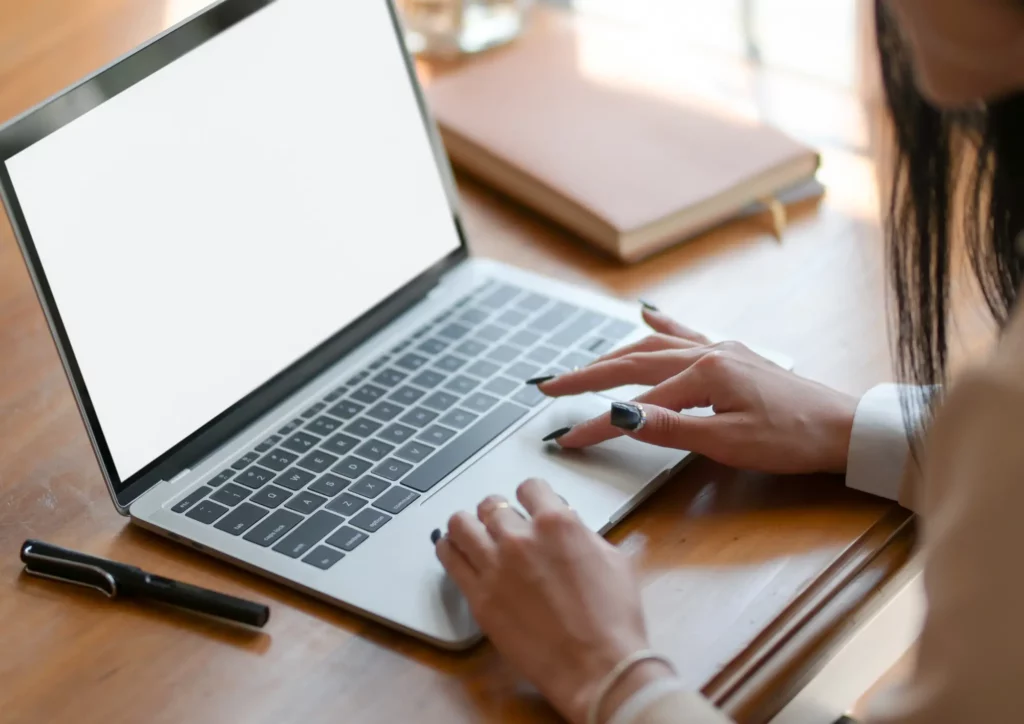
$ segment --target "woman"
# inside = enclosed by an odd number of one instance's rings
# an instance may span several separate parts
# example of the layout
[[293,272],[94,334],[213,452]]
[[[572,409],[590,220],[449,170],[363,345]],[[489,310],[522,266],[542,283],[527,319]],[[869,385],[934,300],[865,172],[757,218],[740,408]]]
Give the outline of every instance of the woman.
[[[1024,0],[888,0],[877,3],[877,24],[884,79],[899,146],[889,228],[891,274],[897,311],[897,356],[901,377],[915,386],[875,388],[859,402],[778,368],[737,344],[715,345],[650,308],[644,316],[658,334],[573,373],[540,384],[553,397],[638,383],[655,386],[635,404],[615,405],[609,414],[557,433],[563,447],[584,447],[622,433],[651,444],[694,450],[726,464],[775,472],[846,471],[849,485],[899,499],[922,515],[928,613],[920,642],[918,663],[901,695],[874,721],[895,724],[1021,721],[1020,685],[1024,680],[1024,578],[1018,557],[1024,548],[1024,346],[1024,317],[1014,313],[1024,260],[1024,138]],[[436,552],[495,646],[572,722],[628,724],[721,723],[729,720],[696,692],[682,691],[668,665],[649,652],[636,583],[625,556],[585,528],[544,482],[527,480],[517,492],[528,520],[497,498],[485,499],[474,514],[456,514]],[[1004,335],[989,362],[959,377],[946,394],[940,391],[946,368],[947,304],[954,219],[951,209],[956,188],[964,189],[967,214],[957,215],[975,276]],[[712,404],[718,414],[710,418],[686,417],[676,411]],[[908,439],[925,427],[924,444],[908,457]],[[969,163],[960,166],[964,137],[974,140]],[[952,183],[966,172],[966,186]]]

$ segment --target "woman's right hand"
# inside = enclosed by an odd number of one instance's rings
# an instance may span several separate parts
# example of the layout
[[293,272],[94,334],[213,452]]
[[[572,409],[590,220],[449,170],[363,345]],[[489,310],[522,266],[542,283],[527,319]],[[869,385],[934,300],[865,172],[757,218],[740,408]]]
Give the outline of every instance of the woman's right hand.
[[[606,390],[632,384],[653,386],[637,400],[647,421],[638,431],[629,429],[637,420],[637,410],[617,403],[612,412],[577,425],[557,439],[566,448],[582,448],[622,435],[655,445],[689,450],[733,467],[776,473],[845,472],[857,399],[787,371],[736,342],[711,343],[708,339],[652,309],[645,309],[644,318],[657,334],[606,355],[587,366],[538,385],[547,396],[562,396]],[[717,413],[709,418],[680,414],[681,410],[711,407]]]

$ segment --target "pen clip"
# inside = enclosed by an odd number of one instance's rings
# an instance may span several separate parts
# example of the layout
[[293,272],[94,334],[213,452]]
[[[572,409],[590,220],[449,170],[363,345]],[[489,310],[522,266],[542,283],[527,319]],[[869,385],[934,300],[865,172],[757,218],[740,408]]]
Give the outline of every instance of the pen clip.
[[117,582],[112,574],[98,566],[71,560],[67,560],[34,552],[31,545],[26,545],[22,551],[22,558],[25,562],[24,570],[27,574],[56,581],[78,585],[98,590],[109,598],[114,598],[118,592]]

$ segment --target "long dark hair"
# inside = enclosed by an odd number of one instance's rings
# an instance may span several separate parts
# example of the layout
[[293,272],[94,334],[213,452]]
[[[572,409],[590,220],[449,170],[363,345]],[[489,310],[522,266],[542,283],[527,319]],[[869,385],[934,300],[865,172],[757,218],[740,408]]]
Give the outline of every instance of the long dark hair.
[[954,240],[962,239],[971,269],[996,324],[1004,325],[1016,300],[1024,269],[1024,261],[1017,248],[1024,226],[1024,93],[966,111],[941,110],[929,103],[916,87],[909,53],[884,1],[876,0],[876,27],[884,87],[897,145],[886,233],[890,279],[895,309],[894,339],[897,379],[920,386],[902,400],[909,433],[914,431],[917,415],[932,409],[947,374],[951,261],[955,254]]

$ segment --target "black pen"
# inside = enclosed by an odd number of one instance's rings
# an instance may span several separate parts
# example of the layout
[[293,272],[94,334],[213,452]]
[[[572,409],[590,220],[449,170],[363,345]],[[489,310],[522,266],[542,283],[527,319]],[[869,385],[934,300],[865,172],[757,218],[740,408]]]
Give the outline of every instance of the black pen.
[[26,540],[21,549],[21,558],[28,574],[97,589],[109,597],[133,597],[157,602],[255,627],[264,627],[271,611],[268,606],[148,573],[137,567],[81,553],[36,540]]

